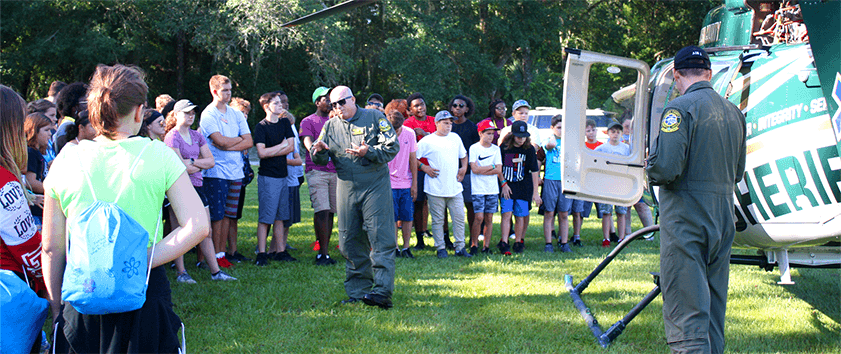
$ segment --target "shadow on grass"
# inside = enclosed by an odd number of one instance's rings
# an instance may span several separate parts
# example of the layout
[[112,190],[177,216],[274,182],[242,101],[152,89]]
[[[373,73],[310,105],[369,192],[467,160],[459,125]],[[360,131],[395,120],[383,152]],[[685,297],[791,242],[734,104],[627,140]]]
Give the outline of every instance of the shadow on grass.
[[[792,278],[796,284],[783,286],[788,292],[808,303],[816,310],[826,315],[837,323],[841,323],[841,270],[837,269],[808,269],[802,268],[797,270],[800,276]],[[840,335],[836,331],[835,336]]]

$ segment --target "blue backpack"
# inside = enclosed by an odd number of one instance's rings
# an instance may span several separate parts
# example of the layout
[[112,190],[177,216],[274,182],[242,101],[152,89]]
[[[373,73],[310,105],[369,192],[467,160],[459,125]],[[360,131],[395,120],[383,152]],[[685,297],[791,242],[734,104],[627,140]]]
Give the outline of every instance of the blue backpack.
[[[131,181],[131,176],[137,166],[141,156],[151,142],[141,150],[127,174],[114,202],[107,202],[97,199],[88,171],[82,170],[95,201],[80,213],[68,219],[67,238],[67,259],[62,288],[62,300],[71,305],[80,313],[88,315],[98,315],[127,312],[141,308],[145,301],[150,269],[147,264],[147,245],[149,241],[149,233],[117,204],[122,193]],[[156,228],[156,238],[160,220],[160,214]],[[147,272],[145,280],[142,274]]]

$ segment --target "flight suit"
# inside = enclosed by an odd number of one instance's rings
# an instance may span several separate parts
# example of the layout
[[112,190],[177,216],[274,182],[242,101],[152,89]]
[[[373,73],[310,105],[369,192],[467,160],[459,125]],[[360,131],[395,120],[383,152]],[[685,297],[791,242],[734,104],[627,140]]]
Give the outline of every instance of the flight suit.
[[745,167],[746,140],[744,115],[737,107],[716,93],[708,81],[693,83],[683,95],[668,103],[662,116],[660,133],[653,146],[646,168],[650,184],[660,186],[659,195],[661,215],[660,282],[663,298],[663,313],[666,337],[673,352],[693,352],[722,353],[724,346],[724,325],[729,273],[730,252],[735,232],[734,201],[734,184],[741,180]]
[[[369,292],[390,298],[393,292],[395,260],[396,234],[389,172],[387,164],[400,151],[395,130],[380,111],[358,108],[356,114],[348,120],[337,117],[326,122],[318,139],[327,144],[329,150],[322,150],[311,156],[314,163],[324,165],[331,160],[336,168],[338,179],[337,187],[339,244],[340,250],[347,260],[345,287],[348,297],[360,299]],[[370,147],[363,158],[348,154],[344,150],[358,145],[363,141]]]

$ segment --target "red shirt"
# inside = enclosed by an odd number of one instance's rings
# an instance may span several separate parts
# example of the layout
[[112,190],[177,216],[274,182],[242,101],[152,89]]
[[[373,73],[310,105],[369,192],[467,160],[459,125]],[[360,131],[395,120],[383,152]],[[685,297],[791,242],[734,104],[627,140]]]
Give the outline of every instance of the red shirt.
[[0,269],[9,270],[22,274],[25,270],[30,286],[36,293],[46,289],[44,282],[41,265],[41,238],[25,197],[23,187],[13,174],[4,168],[0,167],[0,225]]
[[[412,116],[406,120],[403,125],[412,129],[420,128],[425,132],[429,134],[434,133],[437,129],[434,121],[434,117],[428,115],[425,120],[422,121],[417,119],[418,118],[414,116]],[[417,133],[417,141],[420,141],[423,136]]]
[[590,143],[586,141],[585,140],[585,144],[589,149],[594,150],[599,146],[603,144],[602,142],[597,141],[594,143]]

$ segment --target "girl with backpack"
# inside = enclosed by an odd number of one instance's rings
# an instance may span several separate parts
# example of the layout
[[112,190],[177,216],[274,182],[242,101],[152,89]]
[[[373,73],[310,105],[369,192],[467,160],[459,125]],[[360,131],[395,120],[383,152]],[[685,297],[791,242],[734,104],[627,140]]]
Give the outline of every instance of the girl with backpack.
[[[176,333],[181,319],[172,311],[170,288],[163,266],[196,245],[209,233],[209,223],[201,202],[191,184],[184,165],[174,152],[162,142],[135,136],[143,121],[143,106],[147,99],[148,88],[139,69],[118,64],[114,66],[99,65],[92,78],[87,98],[90,121],[99,134],[93,141],[81,141],[78,146],[69,147],[54,161],[50,174],[45,181],[45,198],[42,260],[54,323],[59,323],[69,346],[61,351],[138,353],[177,352],[180,345]],[[139,305],[126,311],[110,310],[111,302],[90,300],[85,306],[107,308],[102,315],[73,301],[63,293],[80,286],[85,289],[79,293],[96,293],[108,287],[119,288],[126,286],[122,280],[108,283],[108,278],[91,278],[81,284],[71,282],[82,269],[78,258],[88,257],[90,263],[99,262],[98,256],[90,257],[102,245],[132,241],[120,238],[125,232],[136,232],[149,237],[138,239],[148,255],[146,260],[133,258],[114,263],[113,277],[142,278],[148,284]],[[92,207],[107,204],[115,208],[123,226],[116,236],[111,232],[99,240],[93,238],[91,229],[80,229],[78,223]],[[167,235],[161,233],[161,206],[164,195],[168,196],[180,225]],[[88,248],[85,253],[76,250],[86,241]]]

